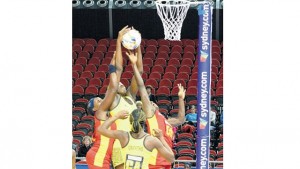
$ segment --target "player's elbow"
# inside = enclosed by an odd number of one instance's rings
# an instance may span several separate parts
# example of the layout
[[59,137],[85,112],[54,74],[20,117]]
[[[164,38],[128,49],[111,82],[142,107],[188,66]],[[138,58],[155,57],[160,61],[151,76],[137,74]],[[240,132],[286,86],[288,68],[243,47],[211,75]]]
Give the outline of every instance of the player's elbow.
[[172,163],[176,160],[175,159],[173,152],[166,160],[170,162],[171,163]]

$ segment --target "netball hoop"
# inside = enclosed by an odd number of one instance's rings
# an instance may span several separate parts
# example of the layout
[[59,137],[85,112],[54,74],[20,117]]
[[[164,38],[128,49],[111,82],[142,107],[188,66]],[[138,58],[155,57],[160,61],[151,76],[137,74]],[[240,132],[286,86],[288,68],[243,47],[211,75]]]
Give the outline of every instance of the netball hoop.
[[164,33],[165,37],[164,39],[174,41],[179,41],[181,38],[181,30],[183,22],[186,16],[188,10],[191,4],[196,5],[203,3],[204,2],[193,2],[186,0],[159,0],[155,2],[156,4],[157,12],[159,16],[162,21],[164,29]]

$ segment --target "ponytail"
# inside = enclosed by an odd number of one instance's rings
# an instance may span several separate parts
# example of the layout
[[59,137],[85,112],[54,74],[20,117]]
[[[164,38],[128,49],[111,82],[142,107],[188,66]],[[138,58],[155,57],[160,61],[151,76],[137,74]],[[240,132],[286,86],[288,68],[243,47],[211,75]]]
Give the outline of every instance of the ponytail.
[[134,133],[139,133],[143,128],[140,123],[145,121],[145,115],[141,110],[135,109],[130,115],[130,120],[131,126],[132,124],[131,131]]

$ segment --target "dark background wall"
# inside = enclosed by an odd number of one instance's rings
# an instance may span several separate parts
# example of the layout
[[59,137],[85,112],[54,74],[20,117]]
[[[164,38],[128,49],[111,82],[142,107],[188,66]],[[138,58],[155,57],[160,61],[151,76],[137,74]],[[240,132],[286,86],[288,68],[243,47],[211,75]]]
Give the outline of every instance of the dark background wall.
[[[164,34],[163,27],[162,23],[157,13],[156,9],[112,9],[113,33],[113,38],[116,38],[119,30],[126,25],[133,26],[141,32],[143,38],[148,39],[157,39],[164,38]],[[89,9],[83,8],[79,9],[73,8],[72,20],[73,38],[93,38],[97,40],[104,38],[109,38],[109,15],[108,8],[104,9]],[[184,39],[185,38],[194,39],[198,38],[198,15],[196,9],[189,9],[186,17],[183,23],[181,34],[181,38]],[[223,9],[214,9],[213,12],[212,38],[217,39],[221,41],[223,40]],[[217,23],[215,23],[216,17],[216,13],[219,13],[219,24],[218,28],[219,32],[219,37],[216,37],[216,27]]]

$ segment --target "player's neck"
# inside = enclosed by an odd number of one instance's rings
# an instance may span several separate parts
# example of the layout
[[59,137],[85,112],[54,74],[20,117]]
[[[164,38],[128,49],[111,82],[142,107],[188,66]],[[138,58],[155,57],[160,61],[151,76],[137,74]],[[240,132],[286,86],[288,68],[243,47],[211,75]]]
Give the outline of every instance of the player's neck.
[[131,136],[136,139],[138,139],[142,138],[145,134],[146,133],[142,130],[141,132],[137,133],[130,132]]

